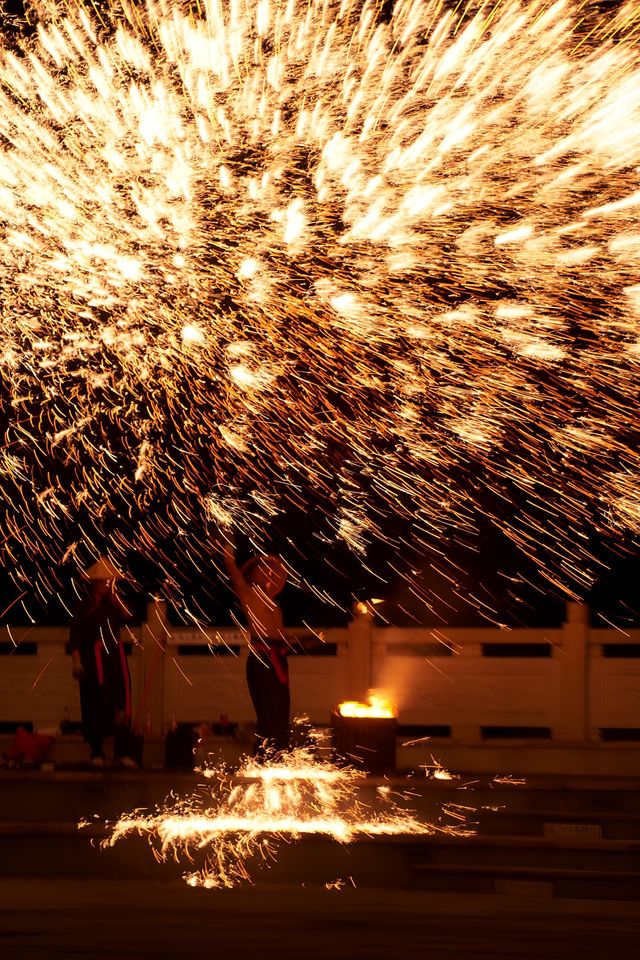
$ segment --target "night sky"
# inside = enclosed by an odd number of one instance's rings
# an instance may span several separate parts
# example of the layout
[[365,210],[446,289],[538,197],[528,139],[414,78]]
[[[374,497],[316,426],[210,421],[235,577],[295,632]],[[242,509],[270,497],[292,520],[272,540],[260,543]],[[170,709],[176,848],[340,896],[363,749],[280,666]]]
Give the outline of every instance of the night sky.
[[[387,542],[372,541],[362,556],[328,539],[321,507],[309,490],[300,509],[290,508],[269,526],[263,545],[290,558],[301,576],[301,585],[287,587],[281,599],[287,621],[330,625],[347,620],[352,600],[378,597],[386,601],[378,608],[382,623],[469,626],[499,624],[507,627],[549,625],[562,622],[566,595],[547,575],[555,565],[553,536],[541,537],[537,564],[534,557],[525,557],[503,533],[504,525],[524,510],[537,510],[541,525],[545,522],[541,504],[532,507],[520,489],[506,480],[497,492],[494,478],[501,465],[469,463],[455,482],[473,492],[475,530],[463,532],[452,526],[439,545],[442,554],[427,551],[413,540],[409,522],[390,512],[383,502],[378,503],[380,525]],[[9,609],[1,621],[56,623],[66,620],[65,605],[73,603],[75,564],[58,564],[59,554],[47,541],[48,532],[40,546],[13,546],[0,577],[0,604]],[[159,554],[176,555],[175,590],[202,619],[221,624],[229,623],[234,600],[218,572],[217,533],[204,517],[196,494],[185,493],[179,505],[188,512],[184,550],[169,531],[164,542],[156,529],[150,535]],[[625,532],[607,533],[594,505],[590,528],[584,531],[594,561],[593,588],[576,587],[574,597],[590,601],[595,624],[614,623],[624,629],[638,624],[640,616],[640,548]],[[100,525],[81,511],[67,521],[59,539],[71,543],[88,524],[93,524],[93,544],[108,543],[115,530],[145,526],[144,511],[129,508],[125,493]],[[152,550],[131,549],[127,571],[139,588],[129,596],[141,616],[146,596],[164,589],[165,572],[156,565]],[[115,473],[131,471],[133,452],[126,437],[105,421],[99,426],[114,450]],[[45,567],[59,595],[40,597],[37,590],[20,600],[14,569],[34,584]],[[43,462],[36,459],[32,465],[42,484],[50,477],[65,484],[65,462],[62,452]],[[0,382],[0,415],[7,448],[17,441],[11,426],[12,413]],[[5,30],[23,30],[20,2],[4,0]],[[24,494],[20,482],[5,481],[5,497],[11,512]],[[170,491],[166,503],[159,495],[149,508],[158,518],[175,507]],[[46,431],[50,428],[36,395],[29,417]],[[431,278],[432,293],[447,302],[446,277]],[[572,332],[574,349],[589,341],[590,330],[576,326]],[[586,311],[606,315],[606,301],[586,299]],[[239,560],[250,554],[248,537],[238,537]],[[408,568],[428,603],[416,595],[403,572]],[[599,467],[585,455],[582,469],[586,475],[596,475]],[[165,443],[169,446],[174,412],[167,410]],[[591,4],[605,15],[620,4]],[[183,384],[183,402],[188,408],[190,384]],[[503,449],[497,458],[518,452],[516,435],[513,450]],[[611,387],[611,402],[626,402]],[[144,415],[145,397],[133,398]],[[382,4],[381,17],[386,17],[392,4]],[[79,552],[80,565],[93,559]],[[576,413],[580,412],[581,397],[575,394]],[[402,504],[405,516],[411,512],[411,503]],[[177,608],[172,615],[178,623],[183,619]],[[561,481],[563,465],[553,465]]]

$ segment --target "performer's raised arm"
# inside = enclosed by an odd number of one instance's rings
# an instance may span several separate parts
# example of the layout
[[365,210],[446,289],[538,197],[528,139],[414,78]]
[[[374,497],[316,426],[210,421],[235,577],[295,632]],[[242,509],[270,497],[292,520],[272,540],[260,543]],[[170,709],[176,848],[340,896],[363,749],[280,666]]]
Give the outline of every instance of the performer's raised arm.
[[235,557],[235,550],[232,540],[225,539],[223,547],[223,560],[234,591],[240,600],[244,602],[249,587],[240,569],[237,565]]

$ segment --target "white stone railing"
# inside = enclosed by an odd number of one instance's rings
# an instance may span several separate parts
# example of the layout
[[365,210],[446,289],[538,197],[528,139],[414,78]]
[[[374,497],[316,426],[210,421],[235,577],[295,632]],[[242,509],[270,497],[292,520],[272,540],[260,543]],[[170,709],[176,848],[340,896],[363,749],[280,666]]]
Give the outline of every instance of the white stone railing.
[[[460,743],[519,735],[568,743],[584,743],[631,735],[640,727],[640,629],[624,634],[616,630],[590,628],[587,607],[569,603],[567,621],[561,628],[543,629],[386,628],[375,626],[372,614],[363,605],[348,627],[321,631],[332,655],[302,652],[290,659],[293,712],[308,715],[312,722],[327,724],[332,706],[344,699],[361,698],[371,686],[385,690],[398,703],[400,724]],[[130,631],[132,685],[139,726],[163,734],[173,721],[216,722],[222,713],[237,723],[250,723],[254,717],[244,678],[246,638],[242,631],[225,628],[189,630],[168,627],[162,604],[149,604],[146,623]],[[0,645],[14,653],[0,656],[0,723],[32,722],[36,728],[57,726],[63,717],[79,720],[79,697],[64,647],[69,631],[65,627],[4,628],[0,633]]]

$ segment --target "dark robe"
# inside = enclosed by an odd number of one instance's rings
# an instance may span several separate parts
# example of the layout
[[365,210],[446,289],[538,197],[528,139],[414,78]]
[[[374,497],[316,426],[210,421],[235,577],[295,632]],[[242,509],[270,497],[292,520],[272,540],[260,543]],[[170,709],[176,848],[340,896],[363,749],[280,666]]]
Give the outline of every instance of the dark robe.
[[289,673],[287,657],[290,647],[282,640],[260,640],[252,639],[246,664],[247,683],[256,714],[256,743],[254,753],[262,755],[271,751],[279,752],[287,750],[290,745],[290,702]]
[[83,674],[79,684],[82,719],[85,739],[90,745],[92,758],[103,756],[103,737],[116,734],[115,754],[121,756],[120,743],[131,727],[131,679],[125,651],[120,638],[121,626],[129,619],[122,605],[107,594],[99,599],[90,597],[79,606],[71,622],[68,647],[69,652],[78,651],[83,669]]

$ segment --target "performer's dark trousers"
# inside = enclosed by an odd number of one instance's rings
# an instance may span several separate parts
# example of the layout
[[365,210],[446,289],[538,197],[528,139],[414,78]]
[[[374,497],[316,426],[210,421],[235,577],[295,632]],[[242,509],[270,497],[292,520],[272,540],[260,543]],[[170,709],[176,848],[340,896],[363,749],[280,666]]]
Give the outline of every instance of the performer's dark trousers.
[[284,651],[276,647],[268,648],[262,644],[258,654],[250,650],[246,665],[247,683],[256,714],[256,740],[254,754],[263,754],[268,750],[280,751],[287,750],[290,744],[290,697],[288,663]]
[[131,724],[131,684],[128,663],[121,643],[107,651],[101,642],[81,652],[83,676],[80,682],[80,698],[84,737],[89,745],[92,758],[103,756],[103,741],[106,736],[115,735],[114,751],[116,758],[127,755]]

